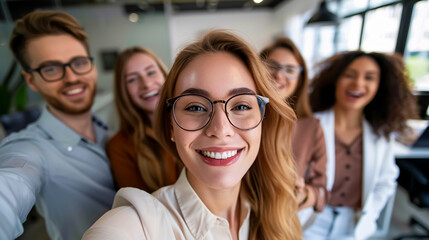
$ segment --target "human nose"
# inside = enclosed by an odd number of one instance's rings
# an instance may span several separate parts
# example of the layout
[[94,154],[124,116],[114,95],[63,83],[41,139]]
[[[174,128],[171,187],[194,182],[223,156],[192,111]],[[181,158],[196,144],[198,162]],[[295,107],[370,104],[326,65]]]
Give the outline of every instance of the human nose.
[[212,118],[208,125],[204,130],[207,136],[212,137],[222,138],[232,136],[234,135],[234,128],[229,121],[222,105],[213,108],[213,113]]
[[72,70],[70,65],[66,65],[65,67],[64,65],[64,72],[63,81],[72,82],[74,82],[78,80],[78,75]]
[[358,75],[357,75],[354,80],[355,87],[356,86],[362,86],[365,82],[365,76],[362,74]]
[[282,70],[278,70],[274,76],[274,79],[277,87],[280,87],[282,83],[287,84],[288,82],[288,80],[286,76],[283,72]]
[[150,79],[142,75],[140,78],[140,88],[143,89],[151,89],[149,88],[153,85],[153,81]]

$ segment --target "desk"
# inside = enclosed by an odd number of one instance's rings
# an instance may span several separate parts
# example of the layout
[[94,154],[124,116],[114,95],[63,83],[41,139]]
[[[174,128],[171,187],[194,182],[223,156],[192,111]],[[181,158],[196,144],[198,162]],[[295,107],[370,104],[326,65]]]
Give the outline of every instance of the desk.
[[394,152],[395,159],[428,159],[429,161],[429,148],[411,148],[401,143],[395,141]]
[[[394,151],[394,155],[397,160],[400,159],[429,159],[429,147],[427,148],[411,148],[399,142],[395,141]],[[417,140],[417,137],[420,136],[427,126],[428,126],[429,122],[428,120],[407,120],[407,125],[411,128],[414,133],[411,133],[411,135],[414,135],[415,139],[413,141]]]

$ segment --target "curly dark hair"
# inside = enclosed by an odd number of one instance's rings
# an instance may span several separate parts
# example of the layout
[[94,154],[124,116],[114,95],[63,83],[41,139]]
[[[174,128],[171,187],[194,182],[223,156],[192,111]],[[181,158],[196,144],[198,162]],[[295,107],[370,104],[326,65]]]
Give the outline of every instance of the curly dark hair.
[[350,51],[337,54],[317,64],[315,69],[316,74],[312,81],[311,86],[310,103],[314,112],[326,110],[334,106],[336,100],[335,93],[337,81],[350,64],[356,59],[362,57],[368,57],[374,60],[378,65],[380,69],[380,85],[374,98],[364,109],[364,115],[366,119],[370,124],[377,135],[383,135],[387,138],[391,132],[402,132],[407,129],[406,120],[410,118],[417,118],[417,106],[415,97],[412,93],[409,79],[402,56],[395,54],[386,54],[374,52],[368,53],[361,51]]

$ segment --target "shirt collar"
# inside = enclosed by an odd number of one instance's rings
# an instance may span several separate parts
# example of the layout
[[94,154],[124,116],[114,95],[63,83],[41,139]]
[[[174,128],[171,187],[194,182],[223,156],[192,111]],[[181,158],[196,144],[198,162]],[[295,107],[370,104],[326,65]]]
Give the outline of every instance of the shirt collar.
[[[37,122],[37,125],[47,134],[53,139],[71,145],[77,145],[82,138],[82,137],[70,128],[57,118],[46,108],[44,108],[40,117]],[[97,144],[101,138],[102,140],[104,134],[100,134],[107,131],[107,126],[100,120],[94,116],[92,118],[93,123],[96,128],[95,130],[97,137]]]
[[[183,168],[181,173],[178,179],[174,185],[175,193],[178,203],[180,209],[184,217],[184,219],[188,227],[195,239],[203,239],[206,234],[213,228],[217,221],[226,221],[226,220],[211,213],[209,209],[203,203],[190,185],[186,175],[186,168]],[[239,231],[239,235],[240,239],[248,239],[250,212],[250,204],[246,201],[242,201],[241,205],[246,212],[241,217],[245,216],[245,219]]]

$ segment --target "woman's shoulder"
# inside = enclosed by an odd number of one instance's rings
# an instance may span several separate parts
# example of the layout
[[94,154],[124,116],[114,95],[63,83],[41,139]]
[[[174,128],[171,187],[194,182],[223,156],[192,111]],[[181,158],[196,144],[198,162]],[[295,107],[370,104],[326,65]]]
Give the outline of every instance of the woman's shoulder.
[[314,112],[313,115],[315,118],[320,119],[320,118],[328,115],[332,113],[333,113],[333,109],[332,108],[330,109],[324,110],[322,111]]
[[109,155],[119,151],[123,152],[125,148],[126,153],[127,152],[134,152],[134,148],[130,136],[124,132],[120,131],[117,133],[107,141],[106,145],[106,149]]
[[[112,209],[100,218],[85,235],[93,235],[99,232],[103,232],[107,229],[109,234],[114,234],[122,239],[150,239],[155,236],[161,236],[163,237],[158,239],[167,239],[174,236],[173,232],[166,230],[170,228],[166,227],[162,232],[159,230],[159,226],[166,226],[171,223],[169,211],[166,206],[154,196],[142,190],[136,188],[129,187],[125,188],[121,188],[116,195],[115,198]],[[102,239],[100,238],[87,238],[90,239]]]
[[296,121],[296,131],[301,133],[302,132],[307,132],[311,133],[316,131],[320,131],[318,130],[321,129],[320,120],[314,117],[308,117],[306,118],[302,118]]
[[130,136],[126,133],[122,131],[119,131],[108,140],[108,144],[112,144],[125,143],[131,142],[131,140]]
[[304,126],[316,126],[320,125],[320,120],[314,117],[307,117],[305,118],[301,118],[297,120],[297,125]]

